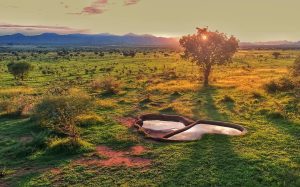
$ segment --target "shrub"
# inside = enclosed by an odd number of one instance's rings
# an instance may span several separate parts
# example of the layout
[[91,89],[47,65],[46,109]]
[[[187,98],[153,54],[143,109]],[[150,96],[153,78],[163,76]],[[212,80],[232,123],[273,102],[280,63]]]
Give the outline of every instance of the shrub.
[[279,89],[277,83],[273,80],[269,81],[271,82],[265,84],[264,86],[265,90],[269,93],[274,93]]
[[227,95],[225,95],[221,101],[224,102],[234,102],[234,99],[231,97]]
[[20,95],[20,96],[11,97],[11,98],[1,101],[0,102],[0,113],[5,113],[3,114],[15,117],[22,117],[20,116],[26,117],[30,115],[34,107],[34,103],[36,102],[36,98],[29,96]]
[[137,54],[136,53],[135,51],[123,51],[122,53],[124,57],[129,57],[127,56],[133,57]]
[[100,89],[101,88],[105,93],[112,94],[117,94],[119,91],[120,83],[115,80],[115,79],[110,78],[106,78],[99,82]]
[[275,59],[278,59],[281,54],[282,53],[277,52],[275,52],[273,53],[272,54]]
[[18,79],[24,80],[24,79],[32,68],[33,68],[30,63],[26,62],[12,62],[7,65],[7,67],[9,72],[13,75],[16,80],[20,80]]
[[51,96],[46,97],[37,105],[35,109],[35,113],[34,117],[41,126],[48,128],[58,133],[61,133],[67,135],[75,141],[79,138],[79,131],[77,126],[78,122],[77,117],[84,114],[88,113],[94,105],[90,97],[84,93],[76,92],[73,93],[70,91],[69,95]]
[[294,82],[288,78],[282,78],[278,80],[277,81],[273,80],[268,83],[267,82],[264,86],[265,90],[269,93],[273,93],[281,91],[284,92],[292,90],[295,88]]
[[300,56],[298,57],[297,58],[294,63],[292,67],[292,72],[293,76],[300,76]]
[[101,89],[101,81],[98,79],[94,80],[93,80],[90,85],[90,86],[93,91],[97,91],[97,90]]
[[259,99],[263,98],[263,95],[260,93],[255,91],[253,92],[252,93],[252,98]]

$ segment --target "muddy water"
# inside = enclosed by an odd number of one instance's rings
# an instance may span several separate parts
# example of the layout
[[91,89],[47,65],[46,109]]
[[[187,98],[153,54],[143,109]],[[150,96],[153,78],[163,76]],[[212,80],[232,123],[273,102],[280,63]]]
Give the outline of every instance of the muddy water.
[[179,122],[168,121],[156,120],[146,120],[144,121],[143,122],[143,128],[158,131],[162,131],[167,132],[177,130],[185,127],[185,125],[183,123]]
[[219,126],[215,125],[203,124],[197,124],[189,129],[173,136],[168,139],[175,140],[195,140],[199,139],[205,134],[220,134],[236,136],[234,135],[240,135],[243,133],[239,130],[234,128]]

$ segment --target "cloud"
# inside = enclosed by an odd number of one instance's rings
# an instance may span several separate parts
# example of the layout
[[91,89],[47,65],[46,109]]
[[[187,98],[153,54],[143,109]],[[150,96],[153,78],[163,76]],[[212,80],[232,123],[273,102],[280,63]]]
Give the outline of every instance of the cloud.
[[[108,0],[94,0],[90,5],[83,7],[81,11],[79,12],[70,12],[66,14],[81,15],[92,15],[101,14],[107,11]],[[126,6],[137,4],[140,0],[123,0],[123,5]],[[114,2],[110,2],[110,5],[113,5],[117,3],[113,1]],[[69,7],[64,7],[67,8]]]
[[26,25],[8,24],[0,24],[0,29],[6,33],[14,33],[19,32],[24,33],[28,33],[29,30],[31,32],[28,34],[33,34],[49,32],[57,33],[62,34],[81,33],[86,33],[90,31],[86,29],[76,29],[64,26],[54,26],[36,25]]
[[108,2],[108,0],[96,0],[89,5],[85,7],[84,6],[81,12],[69,13],[70,14],[80,15],[84,14],[87,15],[102,14],[106,9],[105,8]]
[[124,0],[124,5],[127,6],[136,4],[141,0]]

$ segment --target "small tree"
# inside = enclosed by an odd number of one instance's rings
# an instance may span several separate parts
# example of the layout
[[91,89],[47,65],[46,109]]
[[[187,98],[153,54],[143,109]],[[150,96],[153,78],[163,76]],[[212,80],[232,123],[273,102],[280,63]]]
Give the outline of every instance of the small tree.
[[275,52],[273,53],[272,54],[275,59],[278,59],[281,54],[282,53],[277,52]]
[[190,60],[200,66],[203,72],[204,80],[204,86],[208,86],[209,82],[209,76],[211,72],[214,65],[221,65],[232,61],[230,61],[232,57],[237,50],[238,46],[238,40],[234,36],[228,37],[223,33],[210,31],[206,28],[197,28],[197,33],[192,35],[183,36],[180,40],[180,44],[184,49],[184,53],[183,57]]
[[77,125],[78,121],[77,120],[80,115],[88,113],[93,107],[93,103],[88,95],[78,92],[75,93],[70,93],[67,95],[53,96],[49,96],[45,98],[36,106],[34,118],[36,119],[41,126],[45,127],[68,136],[75,142],[79,139],[79,131]]
[[300,56],[298,57],[297,57],[292,67],[292,72],[293,76],[300,76]]
[[26,62],[12,62],[7,65],[7,67],[9,72],[13,75],[16,80],[19,79],[21,79],[23,81],[26,76],[28,75],[29,71],[33,68],[30,63]]

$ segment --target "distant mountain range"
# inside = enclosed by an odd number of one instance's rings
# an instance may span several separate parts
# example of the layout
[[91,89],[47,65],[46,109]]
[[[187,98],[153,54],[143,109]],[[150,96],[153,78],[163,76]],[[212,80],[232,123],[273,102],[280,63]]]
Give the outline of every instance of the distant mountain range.
[[241,48],[284,48],[282,49],[289,48],[300,48],[300,41],[294,42],[284,40],[282,41],[276,41],[258,42],[240,42],[240,44],[239,44]]
[[54,33],[46,33],[38,35],[30,36],[23,35],[23,34],[18,33],[10,35],[0,36],[0,45],[41,45],[64,46],[152,46],[165,47],[178,46],[178,40],[174,38],[157,37],[150,35],[138,35],[130,33],[122,36],[109,34],[96,34],[92,35],[88,34],[72,34],[62,35]]
[[[158,37],[151,35],[139,35],[131,33],[122,36],[118,35],[106,34],[108,33],[100,34],[72,34],[62,35],[54,33],[46,33],[38,35],[29,36],[18,33],[16,34],[0,36],[0,46],[9,45],[28,45],[51,46],[110,46],[150,47],[179,47],[178,38],[174,38]],[[300,41],[296,42],[284,41],[271,41],[267,42],[240,42],[240,47],[243,48],[300,48]]]

